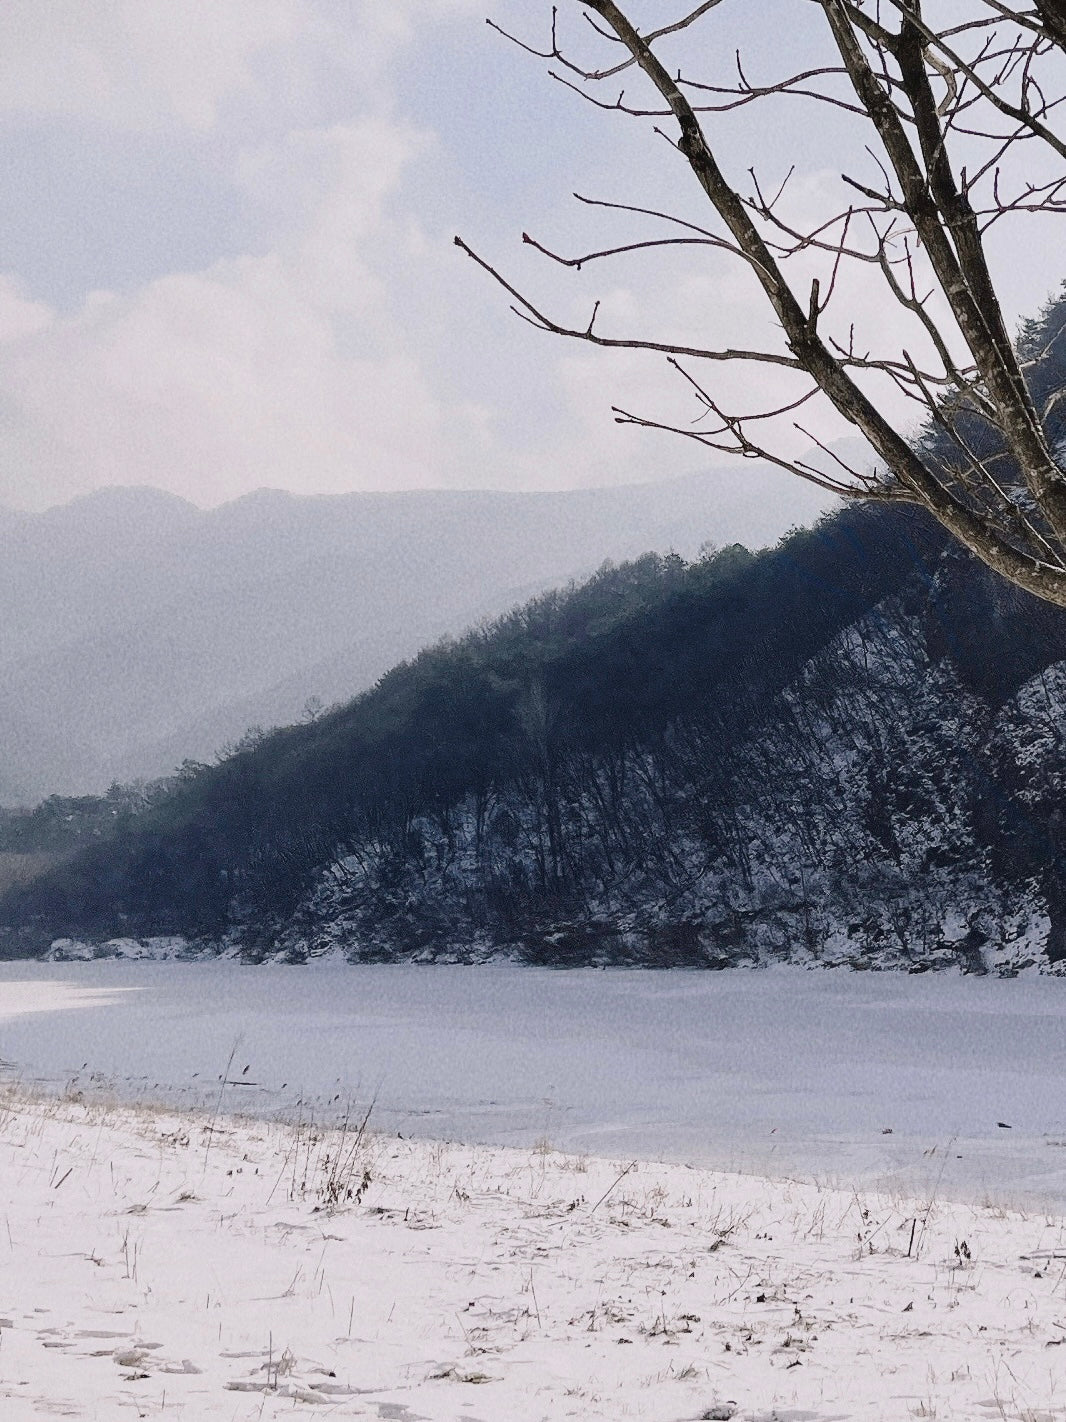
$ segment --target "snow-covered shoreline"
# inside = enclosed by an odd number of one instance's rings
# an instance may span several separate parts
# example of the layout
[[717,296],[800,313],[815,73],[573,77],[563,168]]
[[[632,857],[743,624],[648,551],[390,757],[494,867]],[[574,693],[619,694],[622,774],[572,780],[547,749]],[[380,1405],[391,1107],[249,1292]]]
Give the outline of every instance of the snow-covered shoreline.
[[463,1146],[231,1118],[112,1105],[98,1099],[44,1098],[12,1088],[0,1100],[0,1157],[6,1242],[0,1314],[0,1414],[8,1422],[70,1415],[103,1422],[129,1414],[194,1421],[328,1415],[456,1422],[557,1418],[754,1419],[1049,1418],[1061,1416],[1066,1221],[1050,1213],[950,1204],[931,1189],[917,1201],[655,1163],[561,1155],[546,1142],[533,1150]]
[[51,963],[236,961],[249,965],[333,966],[374,964],[459,965],[513,964],[536,967],[665,970],[754,970],[785,965],[814,969],[892,973],[959,972],[1010,978],[1022,975],[1066,976],[1066,960],[1048,956],[1048,916],[1031,905],[1015,914],[1009,930],[977,951],[971,946],[972,928],[968,918],[954,909],[945,914],[944,940],[915,954],[900,943],[876,946],[854,937],[839,924],[813,950],[800,932],[790,931],[783,923],[763,924],[743,947],[720,951],[708,945],[705,953],[670,961],[668,954],[647,951],[646,934],[622,923],[606,921],[588,929],[589,946],[599,937],[603,941],[575,954],[564,946],[572,936],[567,925],[543,934],[532,953],[529,942],[500,941],[485,933],[460,932],[411,951],[395,951],[371,940],[345,921],[324,919],[312,930],[291,927],[272,934],[249,934],[235,929],[216,939],[193,939],[178,935],[91,939],[62,937],[26,959]]

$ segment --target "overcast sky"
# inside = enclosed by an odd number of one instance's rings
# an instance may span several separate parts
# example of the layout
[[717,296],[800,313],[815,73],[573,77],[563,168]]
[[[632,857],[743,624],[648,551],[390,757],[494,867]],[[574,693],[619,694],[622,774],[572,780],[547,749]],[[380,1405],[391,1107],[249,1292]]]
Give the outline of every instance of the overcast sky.
[[[690,175],[651,124],[593,111],[483,23],[487,12],[532,40],[545,40],[549,6],[525,0],[3,0],[0,24],[0,503],[37,509],[105,484],[155,484],[210,506],[262,485],[311,492],[428,487],[554,488],[660,478],[717,463],[689,441],[616,428],[609,413],[612,400],[652,413],[690,414],[659,359],[565,345],[511,317],[504,297],[451,244],[456,231],[561,316],[584,321],[599,296],[606,329],[751,344],[775,338],[766,308],[743,272],[704,252],[673,265],[638,258],[572,275],[520,246],[523,229],[566,252],[649,234],[573,204],[571,191],[701,214]],[[814,209],[843,139],[834,122],[784,105],[773,118],[720,121],[736,173],[757,162],[770,183],[797,161],[796,202]],[[711,16],[721,54],[741,44],[757,76],[825,54],[816,6],[792,0],[729,0]],[[1062,278],[1061,237],[1046,226],[998,251],[1010,317],[1037,309]],[[737,400],[755,376],[723,372],[718,388]],[[830,439],[842,429],[825,413],[812,416],[812,431]],[[849,294],[863,320],[879,323],[860,286]]]

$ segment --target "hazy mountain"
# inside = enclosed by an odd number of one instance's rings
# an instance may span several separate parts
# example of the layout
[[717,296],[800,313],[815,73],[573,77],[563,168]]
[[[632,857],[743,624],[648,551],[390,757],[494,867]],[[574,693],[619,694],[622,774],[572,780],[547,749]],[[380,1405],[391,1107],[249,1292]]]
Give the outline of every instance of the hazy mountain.
[[[644,485],[550,494],[434,491],[310,498],[264,490],[208,512],[152,488],[112,488],[38,514],[0,510],[0,803],[29,803],[47,794],[98,791],[112,781],[167,773],[185,758],[209,758],[255,722],[268,726],[298,720],[310,697],[329,703],[349,697],[433,639],[503,610],[538,591],[648,549],[693,555],[705,541],[763,546],[785,532],[781,491],[788,489],[789,522],[796,521],[797,489],[776,471],[752,464],[739,483],[705,476]],[[826,497],[812,486],[804,509],[811,520],[825,507]]]

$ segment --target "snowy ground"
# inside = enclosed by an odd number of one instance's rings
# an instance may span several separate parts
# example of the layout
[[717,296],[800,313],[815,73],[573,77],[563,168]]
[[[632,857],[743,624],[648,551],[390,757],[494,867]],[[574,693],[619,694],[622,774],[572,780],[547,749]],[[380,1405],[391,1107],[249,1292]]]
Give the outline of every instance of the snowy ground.
[[818,1422],[921,1418],[1047,1422],[1066,1417],[1066,1227],[1058,1217],[946,1203],[934,1189],[916,1201],[656,1164],[606,1161],[536,1149],[469,1147],[379,1136],[321,1134],[311,1128],[36,1096],[11,1088],[0,1100],[0,1417],[9,1422],[70,1417],[106,1422],[135,1417],[197,1422],[331,1416],[438,1422],[534,1422],[558,1418]]

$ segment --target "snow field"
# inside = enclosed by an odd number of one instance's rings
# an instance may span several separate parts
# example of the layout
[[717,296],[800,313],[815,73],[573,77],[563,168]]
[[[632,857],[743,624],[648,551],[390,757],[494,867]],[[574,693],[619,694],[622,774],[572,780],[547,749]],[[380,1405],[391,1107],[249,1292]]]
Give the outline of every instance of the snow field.
[[359,1132],[357,1119],[341,1131],[115,1105],[87,1098],[44,1098],[14,1087],[0,1097],[0,1416],[7,1422],[71,1417],[103,1422],[138,1417],[190,1422],[337,1416],[437,1422],[734,1418],[739,1422],[818,1422],[921,1418],[1046,1422],[1066,1416],[1066,1233],[1060,1217],[945,1202],[935,1189],[917,1201],[651,1162],[564,1156],[545,1142],[532,1149],[462,1146]]

